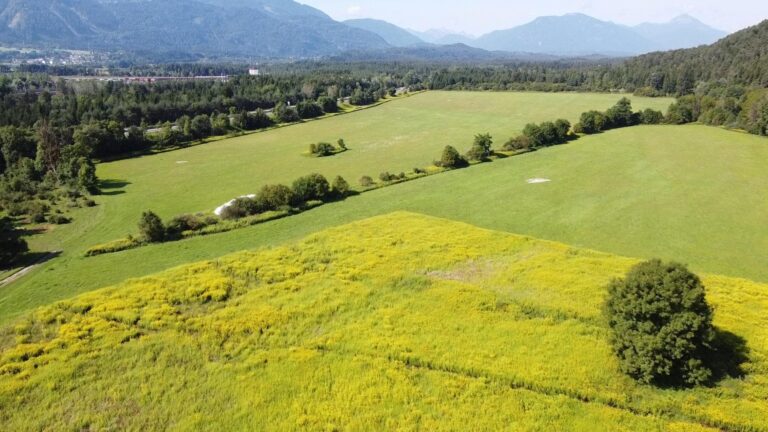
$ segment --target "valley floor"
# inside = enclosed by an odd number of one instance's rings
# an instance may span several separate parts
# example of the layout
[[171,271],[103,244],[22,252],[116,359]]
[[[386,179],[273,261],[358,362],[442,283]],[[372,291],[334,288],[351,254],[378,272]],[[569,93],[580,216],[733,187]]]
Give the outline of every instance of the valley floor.
[[[238,250],[281,244],[325,228],[397,210],[407,210],[468,222],[482,227],[530,235],[627,256],[666,258],[690,264],[694,270],[768,281],[768,230],[768,202],[758,191],[768,190],[768,146],[763,138],[698,125],[627,128],[581,139],[574,143],[377,190],[286,219],[228,233],[142,248],[117,254],[90,258],[81,257],[84,249],[92,245],[102,227],[110,235],[122,236],[135,231],[133,223],[116,230],[110,214],[122,208],[119,200],[112,203],[110,199],[137,193],[126,187],[123,195],[105,196],[101,206],[78,217],[79,228],[93,226],[84,232],[62,231],[71,247],[64,255],[12,284],[0,289],[0,322],[7,322],[32,307],[193,261],[215,258]],[[548,178],[549,183],[528,184],[532,178]]]

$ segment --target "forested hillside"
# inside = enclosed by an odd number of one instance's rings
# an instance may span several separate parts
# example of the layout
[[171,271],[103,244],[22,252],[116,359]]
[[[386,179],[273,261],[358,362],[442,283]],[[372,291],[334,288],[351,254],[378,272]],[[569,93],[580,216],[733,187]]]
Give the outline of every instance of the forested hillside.
[[205,55],[268,58],[307,57],[332,54],[351,49],[373,49],[384,48],[389,45],[377,35],[336,22],[318,10],[287,0],[257,0],[246,2],[167,0],[111,1],[89,0],[67,1],[41,0],[0,0],[0,42],[5,45],[26,47],[116,51],[135,51],[200,53]]
[[768,19],[759,24],[731,35],[711,45],[697,48],[647,54],[628,60],[624,65],[625,83],[637,87],[648,86],[655,90],[665,93],[675,93],[682,94],[691,92],[698,81],[716,81],[721,80],[730,84],[751,85],[764,87],[768,85]]

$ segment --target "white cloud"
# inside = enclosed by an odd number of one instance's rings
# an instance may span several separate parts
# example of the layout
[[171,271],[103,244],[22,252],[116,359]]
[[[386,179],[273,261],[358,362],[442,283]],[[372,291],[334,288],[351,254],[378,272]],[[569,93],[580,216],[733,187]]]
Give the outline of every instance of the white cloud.
[[347,9],[346,13],[350,16],[356,16],[360,15],[362,11],[362,7],[358,5],[350,5]]

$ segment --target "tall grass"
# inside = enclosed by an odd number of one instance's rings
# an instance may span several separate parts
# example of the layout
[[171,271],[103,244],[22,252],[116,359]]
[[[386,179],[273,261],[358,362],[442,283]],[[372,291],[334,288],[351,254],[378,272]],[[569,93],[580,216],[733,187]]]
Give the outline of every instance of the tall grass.
[[719,276],[704,276],[718,327],[746,339],[749,351],[744,377],[726,378],[713,388],[678,391],[639,386],[619,372],[607,341],[607,330],[599,312],[608,280],[624,273],[636,261],[409,213],[396,213],[325,231],[288,246],[236,254],[220,260],[189,265],[41,308],[0,331],[0,430],[54,429],[307,430],[459,430],[472,429],[561,430],[768,430],[768,313],[768,286]]

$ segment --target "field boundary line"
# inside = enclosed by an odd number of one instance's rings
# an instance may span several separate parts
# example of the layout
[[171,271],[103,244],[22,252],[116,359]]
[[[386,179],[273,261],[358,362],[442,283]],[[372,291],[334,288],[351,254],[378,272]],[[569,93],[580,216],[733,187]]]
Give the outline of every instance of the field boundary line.
[[694,415],[676,414],[665,411],[659,411],[645,410],[628,405],[612,398],[603,398],[556,387],[546,386],[539,386],[518,377],[505,377],[482,371],[469,369],[464,367],[438,364],[416,358],[393,354],[388,354],[384,356],[323,346],[312,348],[320,352],[333,352],[343,356],[357,356],[371,359],[384,360],[410,368],[448,374],[473,379],[483,379],[503,385],[515,390],[524,390],[544,396],[562,396],[581,403],[598,405],[623,411],[636,416],[664,419],[670,421],[682,421],[697,424],[704,427],[717,429],[724,432],[764,432],[768,431],[751,425],[739,424],[714,420]]

